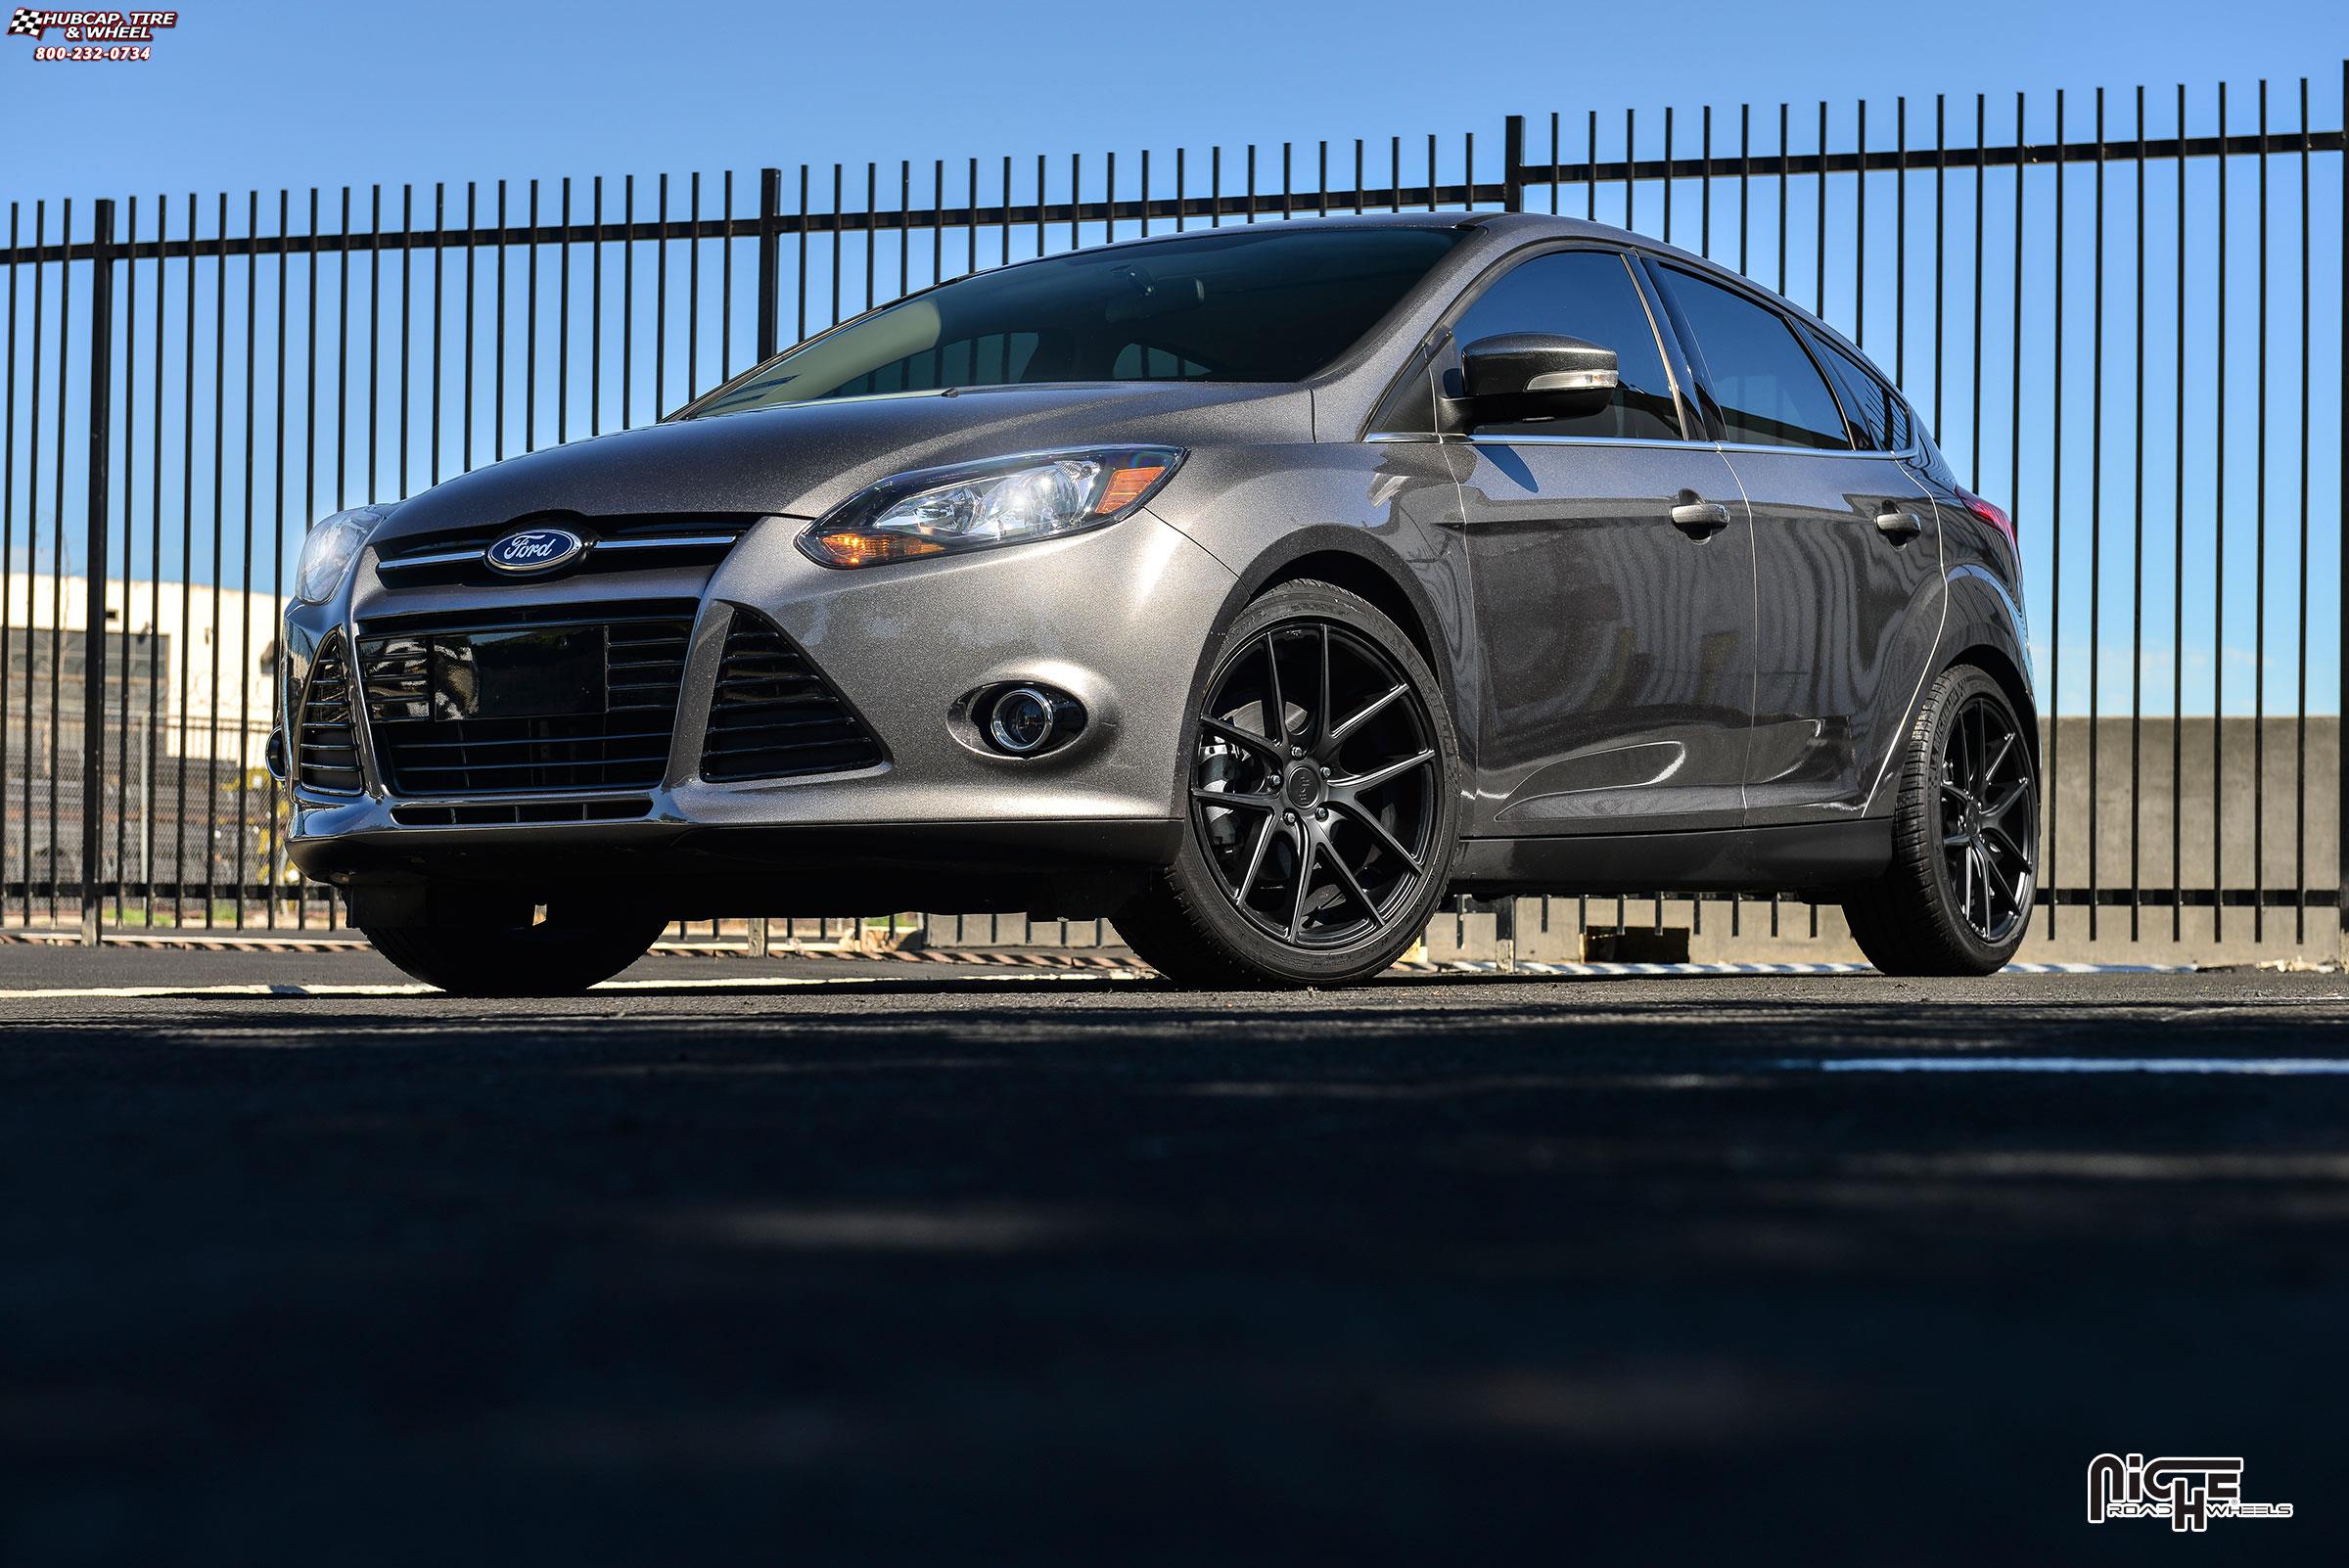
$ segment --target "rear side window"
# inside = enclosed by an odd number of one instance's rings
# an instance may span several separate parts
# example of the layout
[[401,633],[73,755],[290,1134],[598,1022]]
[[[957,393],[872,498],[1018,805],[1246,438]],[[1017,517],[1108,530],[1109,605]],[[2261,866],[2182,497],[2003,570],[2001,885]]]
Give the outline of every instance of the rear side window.
[[1667,266],[1674,299],[1692,333],[1725,423],[1726,442],[1848,450],[1851,444],[1837,401],[1785,317],[1745,296],[1678,267]]
[[1615,350],[1622,382],[1609,402],[1589,413],[1516,424],[1480,427],[1486,435],[1547,435],[1664,440],[1683,439],[1674,392],[1645,304],[1623,257],[1609,251],[1558,252],[1534,257],[1507,271],[1468,307],[1452,328],[1454,344],[1462,347],[1484,338],[1520,332],[1570,336]]
[[1909,410],[1903,399],[1878,375],[1831,342],[1814,333],[1812,340],[1836,377],[1856,433],[1869,448],[1891,452],[1907,451],[1912,443]]

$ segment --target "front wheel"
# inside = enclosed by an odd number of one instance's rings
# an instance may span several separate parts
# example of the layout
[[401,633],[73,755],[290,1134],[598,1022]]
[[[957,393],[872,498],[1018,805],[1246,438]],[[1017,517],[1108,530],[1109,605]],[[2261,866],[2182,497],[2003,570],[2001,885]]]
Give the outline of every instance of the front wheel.
[[1978,668],[1957,667],[1940,676],[1914,721],[1901,761],[1892,864],[1881,879],[1846,897],[1844,908],[1853,937],[1870,962],[1886,974],[1920,976],[1983,975],[2005,966],[2027,934],[2036,887],[2040,795],[2032,739],[1998,682]]
[[553,903],[534,921],[526,908],[522,922],[509,926],[452,925],[361,927],[376,949],[409,975],[453,994],[472,996],[544,996],[576,994],[628,967],[648,950],[668,924],[665,916],[625,914]]
[[1360,597],[1325,582],[1298,581],[1277,586],[1246,608],[1221,641],[1190,731],[1184,781],[1189,826],[1177,857],[1115,917],[1118,928],[1139,954],[1175,984],[1199,988],[1341,985],[1381,973],[1417,940],[1445,889],[1456,831],[1457,740],[1440,687],[1420,653],[1393,622]]

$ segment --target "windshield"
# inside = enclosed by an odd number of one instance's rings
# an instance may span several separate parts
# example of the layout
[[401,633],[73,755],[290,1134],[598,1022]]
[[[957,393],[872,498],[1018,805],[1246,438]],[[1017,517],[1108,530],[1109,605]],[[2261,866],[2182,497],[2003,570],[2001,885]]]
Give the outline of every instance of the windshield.
[[1259,229],[1070,254],[960,279],[877,311],[801,346],[718,390],[689,412],[697,417],[824,398],[1021,384],[1149,380],[1269,383],[1300,381],[1332,362],[1368,332],[1460,238],[1458,230],[1404,228]]

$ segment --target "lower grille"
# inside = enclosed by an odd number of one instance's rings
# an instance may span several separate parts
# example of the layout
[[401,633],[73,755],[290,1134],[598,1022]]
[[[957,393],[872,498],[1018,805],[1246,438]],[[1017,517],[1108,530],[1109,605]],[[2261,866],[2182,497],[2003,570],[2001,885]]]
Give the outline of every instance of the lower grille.
[[295,754],[295,780],[304,787],[322,792],[355,794],[362,788],[353,723],[348,664],[344,636],[338,630],[327,637],[313,660],[300,704]]
[[395,807],[391,813],[394,821],[405,826],[458,826],[623,821],[644,817],[652,810],[649,798],[624,797],[599,800],[548,802],[518,802],[479,805]]
[[701,770],[704,779],[724,782],[852,770],[877,765],[884,761],[883,750],[864,722],[779,628],[755,611],[734,608],[709,720]]
[[[395,621],[363,624],[358,646],[367,715],[387,788],[408,796],[465,796],[654,787],[665,775],[695,606],[685,602],[569,608],[561,617],[540,613],[464,622],[444,614],[397,627]],[[469,637],[571,626],[599,629],[604,636],[603,690],[598,710],[540,716],[480,716],[469,714],[436,679],[435,666]]]

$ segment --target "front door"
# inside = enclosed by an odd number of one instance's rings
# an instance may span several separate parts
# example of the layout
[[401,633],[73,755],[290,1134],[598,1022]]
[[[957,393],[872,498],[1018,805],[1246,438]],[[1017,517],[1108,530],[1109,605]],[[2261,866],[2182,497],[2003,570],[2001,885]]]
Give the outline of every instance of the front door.
[[1584,415],[1470,429],[1461,497],[1479,641],[1486,665],[1473,835],[1504,837],[1732,826],[1739,820],[1753,685],[1755,610],[1751,523],[1727,461],[1698,433],[1670,362],[1654,300],[1621,253],[1598,248],[1546,252],[1511,267],[1470,303],[1452,327],[1453,348],[1490,336],[1532,331],[1577,337],[1616,350],[1623,383],[1606,406]]

